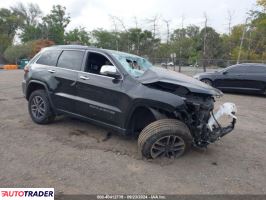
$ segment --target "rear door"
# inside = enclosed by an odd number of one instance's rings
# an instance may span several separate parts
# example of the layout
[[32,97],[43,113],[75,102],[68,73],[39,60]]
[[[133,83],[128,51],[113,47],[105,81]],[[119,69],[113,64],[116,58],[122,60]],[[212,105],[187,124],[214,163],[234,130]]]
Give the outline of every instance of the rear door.
[[[62,50],[54,49],[48,49],[50,50],[46,50],[40,53],[40,55],[35,63],[30,65],[33,70],[31,71],[32,73],[32,78],[35,80],[42,81],[40,82],[46,83],[47,87],[52,94],[57,87],[57,85],[55,79],[56,65],[59,57],[62,52]],[[30,61],[33,62],[35,61]]]
[[75,102],[76,104],[76,86],[78,74],[81,69],[85,52],[86,51],[80,50],[63,50],[63,51],[60,56],[57,63],[57,66],[52,68],[50,72],[53,76],[53,78],[49,81],[53,82],[53,92],[54,90],[53,96],[53,100],[55,107],[59,110],[74,113],[76,112]]
[[259,92],[265,89],[266,73],[266,67],[255,64],[257,65],[255,65],[249,64],[251,65],[245,65],[242,72],[240,72],[240,77],[242,84],[241,86],[247,91],[252,92]]
[[217,88],[219,88],[223,90],[229,90],[253,92],[255,93],[260,91],[264,89],[265,85],[265,72],[263,66],[253,65],[244,64],[240,65],[236,65],[235,67],[230,68],[223,73],[217,81],[216,84],[217,84]]

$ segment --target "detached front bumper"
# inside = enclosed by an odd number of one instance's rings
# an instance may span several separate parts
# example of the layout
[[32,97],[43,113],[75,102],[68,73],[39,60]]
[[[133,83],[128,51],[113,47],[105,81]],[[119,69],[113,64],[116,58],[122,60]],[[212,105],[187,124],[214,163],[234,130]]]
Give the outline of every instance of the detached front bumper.
[[[224,103],[215,114],[212,114],[208,122],[208,126],[207,126],[211,135],[210,140],[210,142],[213,142],[229,133],[234,129],[237,119],[238,118],[234,115],[237,113],[237,109],[235,104],[233,103]],[[222,127],[219,121],[219,119],[223,116],[227,116],[231,118],[232,120],[230,124],[228,126]]]

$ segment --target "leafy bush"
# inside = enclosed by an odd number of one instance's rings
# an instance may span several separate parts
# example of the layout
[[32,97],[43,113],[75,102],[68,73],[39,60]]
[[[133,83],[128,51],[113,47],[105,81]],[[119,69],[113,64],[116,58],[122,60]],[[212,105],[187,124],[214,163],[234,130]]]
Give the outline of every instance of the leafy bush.
[[4,56],[9,63],[15,64],[17,61],[18,60],[22,58],[28,58],[32,51],[32,42],[26,42],[28,43],[18,45],[10,46],[5,50],[4,55]]
[[32,57],[39,52],[42,48],[51,46],[55,44],[55,42],[50,40],[44,39],[38,39],[40,40],[36,40],[32,41],[32,51],[30,55],[30,57]]
[[35,41],[30,41],[26,43],[12,46],[10,46],[5,50],[4,55],[5,59],[11,64],[11,63],[14,64],[20,59],[24,58],[28,58],[30,59],[42,49],[42,48],[54,45],[54,42],[49,40],[33,40]]

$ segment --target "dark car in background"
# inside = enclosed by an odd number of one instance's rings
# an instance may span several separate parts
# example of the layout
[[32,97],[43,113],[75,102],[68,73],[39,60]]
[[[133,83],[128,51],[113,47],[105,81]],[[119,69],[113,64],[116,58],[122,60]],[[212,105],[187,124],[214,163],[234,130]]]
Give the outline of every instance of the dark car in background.
[[266,95],[266,64],[248,63],[244,63],[242,64],[237,64],[218,71],[213,72],[199,73],[193,77],[205,83],[221,90],[225,92],[240,92],[254,94],[262,94]]

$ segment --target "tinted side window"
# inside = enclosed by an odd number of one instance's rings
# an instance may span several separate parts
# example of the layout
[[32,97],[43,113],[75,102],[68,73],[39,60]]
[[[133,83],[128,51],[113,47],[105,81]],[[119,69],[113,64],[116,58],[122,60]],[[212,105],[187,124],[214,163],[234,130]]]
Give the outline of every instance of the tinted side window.
[[235,67],[230,70],[230,72],[237,73],[266,73],[266,67],[262,66],[252,65],[241,65],[236,67]]
[[44,65],[55,66],[56,66],[57,61],[59,56],[61,52],[61,50],[48,50],[41,53],[41,55],[39,59],[38,59],[36,63]]
[[243,65],[239,66],[239,67],[237,72],[244,73],[250,73],[252,71],[251,66]]
[[234,66],[227,70],[228,72],[233,73],[238,73],[243,71],[243,66],[239,65],[235,66]]
[[63,51],[63,52],[59,58],[57,65],[59,67],[60,67],[73,70],[80,70],[81,68],[84,55],[84,51],[66,50],[67,51]]
[[266,67],[264,66],[250,66],[249,68],[249,72],[252,73],[266,73]]

